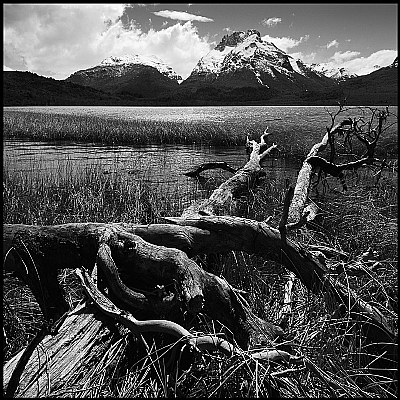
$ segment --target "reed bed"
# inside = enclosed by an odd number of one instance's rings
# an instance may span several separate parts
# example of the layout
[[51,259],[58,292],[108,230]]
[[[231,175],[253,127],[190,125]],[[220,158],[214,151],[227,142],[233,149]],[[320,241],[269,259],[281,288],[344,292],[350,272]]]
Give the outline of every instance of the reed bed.
[[231,127],[205,121],[201,123],[182,121],[155,121],[132,119],[121,119],[91,115],[54,114],[28,111],[5,111],[3,117],[3,134],[5,138],[22,139],[41,141],[74,141],[117,145],[174,144],[189,144],[232,145],[243,144],[246,137],[246,132],[236,131]]
[[37,164],[29,175],[21,171],[13,172],[6,169],[3,173],[3,223],[18,223],[44,225],[61,224],[72,222],[116,222],[149,223],[155,222],[165,215],[174,215],[186,206],[185,200],[191,193],[179,193],[172,187],[169,195],[150,188],[150,184],[141,176],[132,176],[125,173],[119,173],[116,167],[113,172],[105,173],[104,166],[100,163],[87,165],[77,170],[72,161],[66,158],[65,163],[60,162],[63,168],[62,173],[56,168],[43,174]]
[[[215,146],[242,145],[246,144],[246,138],[258,140],[267,126],[265,122],[246,119],[241,120],[239,115],[235,121],[222,124],[218,121],[205,120],[195,121],[178,120],[176,121],[133,119],[122,116],[113,116],[78,113],[60,113],[26,110],[11,110],[3,109],[3,138],[39,141],[95,143],[111,145],[190,144]],[[324,122],[328,127],[330,120],[322,121],[317,119],[299,129],[298,124],[289,122],[270,123],[271,141],[280,144],[279,151],[279,157],[299,158],[304,157],[312,146],[325,135]],[[385,134],[376,150],[376,156],[384,158],[392,158],[398,155],[398,141],[396,128],[392,126]]]

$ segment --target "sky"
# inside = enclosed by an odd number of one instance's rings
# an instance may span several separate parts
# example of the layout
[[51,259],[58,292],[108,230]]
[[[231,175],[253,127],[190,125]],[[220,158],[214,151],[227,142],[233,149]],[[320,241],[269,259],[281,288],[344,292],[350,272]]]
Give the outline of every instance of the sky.
[[264,40],[274,43],[278,48],[308,64],[315,63],[325,63],[330,67],[343,67],[358,75],[368,74],[378,66],[383,67],[392,63],[397,55],[398,20],[398,3],[316,3],[312,4],[292,3],[219,3],[215,4],[189,3],[184,4],[154,3],[66,4],[62,3],[46,4],[3,4],[3,69],[28,71],[56,79],[64,79],[76,71],[93,67],[109,56],[119,56],[127,54],[156,55],[167,63],[184,79],[188,77],[200,58],[205,55],[219,43],[224,35],[237,31],[258,30]]

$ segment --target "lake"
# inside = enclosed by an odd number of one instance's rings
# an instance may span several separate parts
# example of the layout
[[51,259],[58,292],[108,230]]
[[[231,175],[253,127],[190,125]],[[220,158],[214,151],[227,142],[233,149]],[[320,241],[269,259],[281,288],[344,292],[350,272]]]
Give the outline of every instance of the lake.
[[[5,140],[3,150],[4,172],[11,172],[44,176],[58,174],[79,174],[86,168],[99,168],[105,174],[119,174],[125,176],[129,180],[138,180],[146,182],[155,189],[169,193],[178,190],[189,192],[206,190],[232,175],[232,173],[220,170],[202,172],[203,180],[188,177],[184,174],[203,163],[213,161],[224,161],[234,168],[239,168],[247,162],[245,146],[219,147],[210,147],[190,145],[157,145],[136,147],[128,146],[107,146],[83,144],[51,144],[44,142],[30,142],[15,140]],[[274,157],[270,157],[264,163],[266,170],[270,171],[270,179],[285,179],[288,173],[295,181],[298,162]]]
[[329,111],[334,112],[338,107],[330,106],[212,106],[182,107],[153,107],[149,106],[139,107],[103,106],[27,106],[25,107],[5,107],[4,109],[8,111],[32,111],[50,113],[54,114],[95,115],[121,119],[140,119],[156,121],[207,121],[231,124],[245,124],[256,125],[263,122],[283,121],[284,123],[289,125],[296,124],[300,126],[315,122],[322,123],[330,123]]
[[[124,174],[130,179],[144,180],[161,189],[175,190],[184,188],[199,189],[199,181],[186,177],[184,173],[205,162],[216,161],[224,161],[236,169],[242,166],[248,161],[244,146],[229,146],[219,147],[203,145],[172,145],[114,146],[86,143],[65,143],[33,142],[17,140],[3,140],[3,162],[4,170],[27,174],[74,174],[91,165],[97,165],[106,174]],[[287,131],[297,132],[298,145],[308,150],[326,133],[326,127],[331,125],[329,112],[336,112],[338,107],[310,106],[232,106],[217,107],[213,106],[201,107],[141,107],[59,106],[57,107],[5,107],[6,112],[25,111],[59,114],[92,115],[118,119],[133,119],[157,121],[203,121],[229,125],[238,130],[245,129],[254,133],[254,137],[258,137],[267,125],[272,133],[271,140],[283,148],[294,145],[284,138]],[[284,178],[294,181],[301,163],[299,159],[283,159],[278,154],[265,161],[265,168],[271,179]],[[203,172],[206,178],[211,179],[216,172]],[[221,172],[223,178],[231,175],[227,172]]]

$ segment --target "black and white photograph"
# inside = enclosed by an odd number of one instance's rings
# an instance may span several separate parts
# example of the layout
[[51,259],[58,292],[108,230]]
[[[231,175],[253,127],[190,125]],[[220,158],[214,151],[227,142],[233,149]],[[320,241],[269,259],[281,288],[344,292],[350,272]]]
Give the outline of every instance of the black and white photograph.
[[325,3],[3,3],[3,398],[337,398],[398,398],[398,3]]

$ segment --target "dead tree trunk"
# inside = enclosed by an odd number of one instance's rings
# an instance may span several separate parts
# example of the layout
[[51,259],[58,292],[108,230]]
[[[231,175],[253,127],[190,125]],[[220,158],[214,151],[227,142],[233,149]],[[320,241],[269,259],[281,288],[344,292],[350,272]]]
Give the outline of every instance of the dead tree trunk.
[[[243,349],[262,343],[269,343],[284,333],[280,326],[261,320],[252,313],[240,292],[219,277],[203,270],[191,257],[200,254],[223,253],[231,251],[242,251],[278,262],[294,273],[308,289],[316,293],[328,293],[337,305],[349,306],[348,313],[366,325],[365,335],[373,342],[380,341],[394,344],[394,335],[382,314],[375,308],[359,299],[355,293],[331,280],[326,267],[306,248],[286,237],[286,232],[305,223],[305,203],[315,163],[308,161],[328,144],[328,138],[342,128],[343,124],[330,130],[321,143],[315,146],[308,156],[299,175],[292,201],[288,199],[285,213],[278,231],[266,223],[231,216],[236,197],[253,186],[262,172],[260,161],[277,146],[267,146],[264,134],[260,143],[248,141],[252,148],[248,163],[213,192],[209,198],[186,209],[179,218],[166,218],[169,223],[148,225],[83,223],[47,226],[5,225],[3,229],[4,269],[17,273],[31,288],[48,321],[53,322],[65,314],[66,304],[56,278],[57,270],[64,268],[75,268],[90,299],[99,310],[94,313],[87,310],[77,315],[66,315],[56,336],[45,335],[40,345],[47,350],[46,358],[38,353],[29,357],[21,376],[11,377],[19,359],[23,360],[23,350],[4,365],[4,390],[12,382],[18,396],[54,395],[66,385],[79,387],[80,376],[87,371],[79,365],[82,360],[89,366],[96,363],[104,350],[114,344],[117,337],[97,319],[99,315],[108,315],[138,334],[142,332],[163,332],[184,339],[187,343],[200,349],[211,348],[230,354],[235,352],[234,341]],[[194,340],[192,334],[185,328],[183,314],[195,315],[200,312],[206,313],[210,318],[219,321],[228,328],[225,341],[217,338]],[[98,289],[87,273],[93,269],[98,272]],[[77,349],[82,358],[70,362]],[[256,357],[269,359],[274,355],[266,353]],[[132,314],[145,319],[144,324],[134,318]],[[390,347],[389,358],[395,355]]]
[[[46,334],[31,354],[21,376],[16,384],[18,390],[14,393],[18,397],[25,397],[29,398],[53,396],[64,395],[68,395],[68,389],[73,393],[74,389],[82,389],[81,382],[85,374],[90,373],[103,356],[106,348],[109,348],[121,337],[104,323],[105,318],[100,313],[88,312],[67,317],[56,335]],[[7,390],[13,372],[25,351],[21,351],[9,360],[3,368],[3,390]],[[87,392],[90,393],[90,387]]]
[[[14,271],[30,285],[47,319],[53,323],[65,310],[65,304],[57,300],[62,296],[61,290],[56,284],[56,271],[61,268],[78,268],[83,267],[90,270],[96,263],[104,281],[109,287],[111,298],[119,305],[149,317],[155,316],[161,318],[175,314],[177,310],[182,309],[194,315],[200,311],[206,312],[211,318],[218,320],[228,328],[232,334],[229,338],[244,348],[253,344],[270,341],[283,334],[282,329],[257,317],[251,313],[245,301],[240,300],[236,291],[225,281],[203,270],[181,250],[147,242],[139,236],[129,232],[129,226],[94,224],[70,224],[66,225],[45,227],[17,225],[4,226],[3,236],[6,261],[5,269]],[[254,175],[260,173],[258,146],[255,142],[254,155],[246,166],[213,193],[206,206],[201,207],[210,214],[221,208],[229,207],[235,193],[247,188],[254,180]],[[31,357],[21,379],[26,380],[35,363]],[[61,370],[54,371],[57,382],[66,382],[68,378]],[[21,358],[22,351],[19,356],[8,362],[4,369],[11,371],[17,359]],[[127,286],[119,276],[127,276],[127,283],[131,280],[136,283],[133,289]],[[57,343],[48,339],[43,339],[54,348],[54,354],[58,354]],[[171,326],[175,326],[172,321],[167,323],[167,331],[174,332]],[[27,395],[31,391],[20,388],[19,395]],[[11,374],[8,372],[4,385],[8,385]],[[64,321],[63,326],[69,326],[71,319]],[[83,318],[82,324],[86,324],[90,319]],[[86,347],[86,342],[81,342],[82,349]],[[39,372],[37,379],[43,378]],[[43,291],[43,282],[47,290]],[[187,215],[194,215],[191,210]]]

